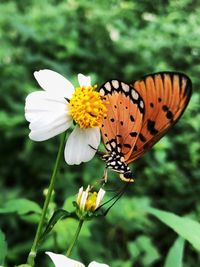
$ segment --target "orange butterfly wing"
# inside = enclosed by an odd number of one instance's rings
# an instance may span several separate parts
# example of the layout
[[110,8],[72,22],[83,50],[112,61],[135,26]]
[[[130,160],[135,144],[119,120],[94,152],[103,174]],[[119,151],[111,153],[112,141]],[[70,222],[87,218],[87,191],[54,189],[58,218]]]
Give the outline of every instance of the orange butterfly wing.
[[108,106],[107,116],[103,120],[101,130],[103,139],[106,149],[110,152],[115,151],[118,153],[123,155],[125,160],[130,157],[134,148],[138,135],[141,129],[144,110],[144,104],[142,99],[140,95],[132,88],[127,84],[124,83],[117,80],[112,80],[107,82],[101,87],[100,92],[104,99],[109,102]]
[[146,76],[140,80],[136,81],[131,85],[141,96],[145,104],[145,109],[144,116],[140,132],[137,140],[135,144],[135,149],[127,160],[127,163],[129,163],[140,157],[143,153],[150,149],[177,121],[183,113],[189,101],[191,95],[192,89],[192,84],[190,79],[185,75],[181,73],[165,72],[158,73],[152,74]]

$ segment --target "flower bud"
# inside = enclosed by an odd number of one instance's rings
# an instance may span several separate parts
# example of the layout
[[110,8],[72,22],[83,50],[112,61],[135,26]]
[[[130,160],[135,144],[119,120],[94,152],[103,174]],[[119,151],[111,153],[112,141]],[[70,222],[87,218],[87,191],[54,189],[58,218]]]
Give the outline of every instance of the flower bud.
[[76,202],[78,209],[78,215],[82,217],[85,214],[89,213],[93,213],[100,205],[105,194],[105,189],[104,191],[101,187],[98,193],[96,191],[92,192],[91,193],[91,188],[89,185],[85,191],[84,191],[82,186],[79,190],[78,196],[77,197]]

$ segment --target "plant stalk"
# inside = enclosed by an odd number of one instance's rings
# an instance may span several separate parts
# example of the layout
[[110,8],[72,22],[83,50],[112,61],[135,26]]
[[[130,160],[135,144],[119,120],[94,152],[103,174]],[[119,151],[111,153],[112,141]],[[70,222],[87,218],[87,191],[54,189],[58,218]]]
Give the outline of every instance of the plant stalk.
[[55,182],[56,177],[59,170],[60,165],[62,157],[63,157],[64,148],[66,136],[66,132],[62,134],[59,148],[56,160],[53,171],[51,177],[49,186],[45,201],[43,207],[41,216],[37,229],[36,233],[31,250],[27,259],[27,264],[28,264],[33,267],[35,266],[35,259],[37,252],[39,244],[39,240],[42,232],[46,217],[46,215],[51,198],[53,190],[54,190]]
[[72,241],[66,253],[67,258],[68,257],[70,256],[75,245],[78,239],[81,229],[83,225],[84,220],[81,220],[80,218],[79,222],[76,232],[73,239],[72,240]]

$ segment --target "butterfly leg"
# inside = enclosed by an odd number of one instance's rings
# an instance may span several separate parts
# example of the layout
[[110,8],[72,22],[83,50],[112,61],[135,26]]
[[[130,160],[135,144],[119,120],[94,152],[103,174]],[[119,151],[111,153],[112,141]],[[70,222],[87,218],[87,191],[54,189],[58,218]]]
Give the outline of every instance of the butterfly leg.
[[104,174],[102,180],[103,178],[103,184],[106,184],[108,180],[108,173],[107,166],[104,170]]

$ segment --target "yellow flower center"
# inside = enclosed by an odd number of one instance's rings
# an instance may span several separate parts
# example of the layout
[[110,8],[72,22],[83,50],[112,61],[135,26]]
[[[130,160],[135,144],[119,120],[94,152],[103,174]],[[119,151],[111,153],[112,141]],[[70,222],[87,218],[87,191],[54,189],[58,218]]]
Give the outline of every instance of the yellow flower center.
[[92,211],[94,211],[96,206],[97,194],[97,192],[89,192],[88,194],[88,198],[87,198],[85,206],[85,210]]
[[75,92],[73,94],[69,104],[70,112],[70,114],[75,122],[81,127],[79,128],[87,128],[100,127],[102,122],[103,117],[106,116],[106,112],[107,110],[105,100],[103,103],[103,100],[99,92],[96,92],[95,90],[97,86],[95,85],[94,87],[90,86],[85,87],[85,86],[80,87],[76,88]]

